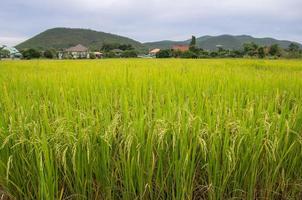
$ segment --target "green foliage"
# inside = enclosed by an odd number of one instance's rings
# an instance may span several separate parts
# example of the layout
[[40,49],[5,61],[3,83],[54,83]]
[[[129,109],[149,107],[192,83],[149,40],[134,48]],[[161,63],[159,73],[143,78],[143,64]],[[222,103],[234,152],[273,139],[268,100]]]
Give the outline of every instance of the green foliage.
[[27,59],[40,58],[41,56],[40,52],[34,49],[27,49],[20,52],[22,53],[22,54],[25,59]]
[[[247,43],[254,43],[258,45],[259,46],[269,46],[273,44],[278,44],[282,49],[288,48],[291,42],[290,41],[278,40],[271,38],[256,38],[246,35],[237,36],[229,35],[222,35],[218,36],[205,36],[197,38],[196,39],[196,49],[201,48],[209,51],[213,51],[217,49],[216,46],[217,44],[222,45],[224,49],[237,50],[238,50],[242,49],[244,44]],[[178,41],[174,41],[164,40],[166,41],[162,41],[154,42],[144,43],[145,46],[150,49],[158,48],[162,49],[166,49],[170,48],[174,45],[189,45],[192,40]],[[299,43],[300,48],[302,47]]]
[[101,49],[102,51],[106,51],[106,52],[110,51],[114,49],[118,49],[119,45],[120,44],[110,44],[104,43],[106,44],[103,44]]
[[46,31],[18,45],[17,44],[17,49],[26,49],[30,48],[42,50],[51,49],[55,49],[57,50],[71,47],[76,45],[81,44],[92,49],[100,49],[104,43],[111,44],[123,44],[130,45],[136,49],[141,50],[145,49],[141,43],[126,37],[124,37],[108,33],[101,32],[85,29],[58,28],[54,28]]
[[176,58],[180,58],[182,56],[182,52],[179,50],[175,50],[171,51],[171,56]]
[[290,58],[302,58],[302,55],[299,45],[295,43],[291,43],[289,46],[287,51],[288,51],[287,57]]
[[89,56],[90,59],[96,59],[96,55],[94,53],[90,53]]
[[269,54],[272,56],[280,57],[281,55],[281,50],[278,44],[273,44],[275,45],[270,46],[269,50]]
[[221,47],[219,47],[217,53],[217,57],[224,58],[231,57],[230,54],[230,50],[227,50]]
[[197,58],[198,57],[197,54],[192,51],[188,50],[190,51],[186,51],[182,53],[181,58]]
[[302,60],[273,60],[230,59],[194,60],[166,59],[162,60],[148,59],[116,59],[114,60],[57,61],[47,60],[10,62],[12,61],[0,61],[0,199],[44,200],[85,199],[161,200],[218,199],[301,199],[302,189],[302,138],[302,78]]
[[52,49],[49,50],[49,49],[45,51],[44,50],[43,56],[46,58],[51,59],[56,58],[56,51]]
[[196,37],[194,36],[192,36],[191,41],[189,46],[189,50],[192,52],[196,52],[197,51],[196,42]]
[[113,44],[107,43],[103,45],[101,49],[101,50],[106,52],[111,51],[117,49],[124,51],[128,51],[126,50],[130,51],[135,49],[134,48],[131,44],[121,44],[115,43]]
[[10,52],[9,51],[4,49],[0,49],[0,58],[8,58],[10,56]]
[[244,52],[243,52],[239,50],[233,50],[235,51],[231,51],[229,57],[234,58],[242,58],[244,56]]
[[218,57],[219,54],[217,52],[213,51],[211,52],[210,53],[210,57],[214,58]]
[[300,48],[298,44],[294,43],[291,43],[288,48],[289,51],[292,52],[298,52]]
[[194,36],[192,36],[190,44],[191,47],[195,47],[196,45],[196,37]]
[[121,57],[126,58],[136,58],[138,55],[136,51],[134,50],[128,50],[124,51],[121,55]]
[[258,53],[258,57],[261,58],[265,58],[266,55],[264,47],[259,47],[257,53]]
[[117,58],[117,56],[114,52],[110,51],[109,52],[105,52],[104,55],[105,58]]
[[156,58],[168,58],[172,57],[172,51],[168,49],[164,49],[166,50],[161,50],[156,54]]
[[205,51],[201,49],[200,49],[198,53],[198,57],[201,58],[209,58],[210,56],[210,52],[209,51]]
[[129,50],[128,51],[134,50],[133,46],[130,44],[123,44],[119,45],[118,49],[125,51]]
[[259,58],[263,59],[269,56],[276,58],[278,57],[293,58],[298,58],[302,57],[302,55],[296,45],[292,45],[288,48],[287,52],[279,47],[278,43],[269,47],[260,46],[252,42],[251,43],[247,43],[243,45],[243,50],[233,50],[225,49],[222,47],[218,47],[217,51],[206,51],[202,49],[193,48],[194,51],[190,50],[185,52],[171,50],[169,49],[160,51],[163,54],[156,56],[159,58],[166,58],[170,57],[179,58],[241,58],[245,57],[252,58]]
[[247,55],[253,57],[258,55],[258,50],[259,46],[256,44],[252,42],[250,43],[245,43],[243,46],[245,55]]

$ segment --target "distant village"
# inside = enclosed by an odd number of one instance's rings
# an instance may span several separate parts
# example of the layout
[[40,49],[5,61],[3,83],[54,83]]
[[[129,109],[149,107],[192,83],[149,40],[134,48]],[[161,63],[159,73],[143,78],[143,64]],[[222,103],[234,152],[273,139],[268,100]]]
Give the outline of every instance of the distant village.
[[84,45],[80,44],[64,49],[58,50],[52,49],[41,51],[34,49],[24,49],[20,51],[14,47],[5,46],[5,45],[0,46],[0,59],[4,60],[7,59],[37,59],[41,58],[52,59],[92,59],[115,58],[242,58],[246,57],[253,58],[277,58],[281,57],[288,58],[302,58],[302,51],[298,45],[294,43],[290,44],[287,49],[283,49],[276,44],[269,46],[260,46],[252,42],[244,44],[241,50],[224,49],[223,45],[216,44],[217,50],[212,51],[208,51],[197,47],[196,43],[196,39],[193,35],[189,45],[184,44],[178,45],[174,45],[170,48],[164,49],[157,48],[149,49],[149,51],[137,51],[132,45],[126,44],[104,44],[102,48],[98,51],[93,51]]
[[[146,53],[137,53],[131,45],[127,45],[127,48],[106,48],[102,51],[90,51],[90,49],[79,43],[78,45],[59,51],[54,50],[38,51],[34,49],[28,49],[20,51],[14,47],[9,47],[4,45],[0,46],[1,54],[1,59],[23,59],[42,58],[40,57],[55,59],[91,59],[112,58],[128,58],[132,57],[143,58],[156,58],[156,55],[160,53],[161,49],[157,48],[151,49]],[[189,45],[175,45],[170,49],[174,51],[184,52],[189,50]]]

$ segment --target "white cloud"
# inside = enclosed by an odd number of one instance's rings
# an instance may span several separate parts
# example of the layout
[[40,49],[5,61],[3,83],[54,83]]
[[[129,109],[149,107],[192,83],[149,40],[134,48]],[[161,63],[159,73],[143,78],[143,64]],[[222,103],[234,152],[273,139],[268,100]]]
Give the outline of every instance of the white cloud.
[[0,45],[13,46],[14,46],[26,40],[28,38],[24,37],[1,37],[0,35]]
[[46,29],[59,26],[91,28],[102,31],[116,33],[132,37],[141,41],[147,41],[165,39],[184,39],[188,37],[192,34],[200,35],[211,34],[248,34],[260,36],[273,36],[282,39],[298,39],[302,43],[302,31],[300,27],[302,22],[302,0],[296,0],[197,0],[86,0],[16,0],[3,2],[0,8],[0,30],[8,30],[15,33],[22,33],[28,37]]

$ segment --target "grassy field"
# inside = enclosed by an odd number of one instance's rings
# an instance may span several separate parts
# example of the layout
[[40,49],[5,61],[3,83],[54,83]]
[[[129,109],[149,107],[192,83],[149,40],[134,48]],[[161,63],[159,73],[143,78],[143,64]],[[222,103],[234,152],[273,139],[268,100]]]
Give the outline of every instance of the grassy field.
[[124,199],[128,200],[139,199],[212,199],[302,199],[302,60],[231,60],[227,59],[215,60],[181,60],[177,59],[165,60],[125,60],[118,60],[72,61],[0,61],[0,198],[21,199],[27,200],[32,199]]

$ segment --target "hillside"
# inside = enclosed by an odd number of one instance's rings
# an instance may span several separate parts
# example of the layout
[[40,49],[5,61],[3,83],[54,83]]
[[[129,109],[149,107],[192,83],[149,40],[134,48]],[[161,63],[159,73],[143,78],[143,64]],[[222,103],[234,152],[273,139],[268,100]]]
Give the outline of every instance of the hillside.
[[[197,46],[206,50],[213,50],[217,49],[216,45],[221,45],[226,49],[240,49],[244,43],[254,42],[255,43],[262,46],[268,46],[273,44],[277,44],[281,47],[286,49],[291,42],[291,41],[272,39],[274,38],[255,38],[251,36],[245,35],[236,36],[230,35],[221,35],[219,36],[206,36],[200,37],[196,39],[197,45]],[[144,43],[145,46],[149,48],[160,48],[164,49],[169,48],[176,44],[188,44],[190,43],[190,39],[183,41],[164,41],[152,42]],[[301,43],[299,45],[302,47]]]
[[30,39],[16,46],[17,49],[34,48],[42,50],[53,48],[56,49],[62,49],[77,45],[77,44],[81,44],[90,48],[91,49],[100,49],[104,43],[113,43],[126,44],[130,44],[137,49],[140,50],[144,49],[144,46],[139,42],[126,37],[121,36],[108,33],[85,29],[60,28],[53,28],[55,29],[50,29],[37,35]]
[[175,41],[165,40],[163,41],[154,42],[144,43],[144,45],[149,49],[159,48],[162,49],[168,49],[172,47],[174,45],[189,44],[189,41]]
[[[111,44],[115,43],[124,44],[131,44],[135,49],[139,50],[143,50],[155,48],[167,49],[172,47],[173,45],[182,44],[190,44],[190,39],[182,41],[175,41],[167,40],[154,42],[142,43],[129,38],[113,34],[86,29],[58,28],[54,28],[45,31],[22,43],[16,46],[17,49],[33,48],[41,50],[50,49],[52,48],[57,49],[62,49],[81,44],[88,47],[93,50],[100,49],[104,43]],[[204,36],[197,38],[197,46],[206,50],[216,50],[218,45],[222,45],[226,49],[240,49],[244,43],[253,42],[257,44],[262,46],[266,46],[274,44],[279,44],[283,48],[287,48],[291,41],[282,40],[278,40],[273,38],[255,38],[251,36],[245,35],[234,36],[232,35],[222,35],[218,36]],[[300,46],[302,47],[301,43]]]

